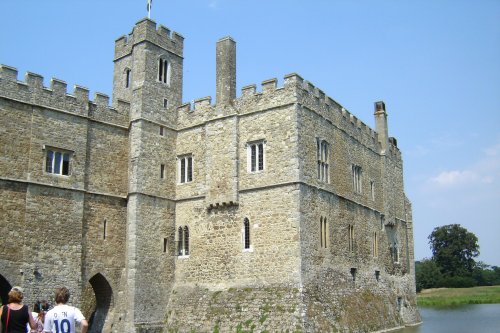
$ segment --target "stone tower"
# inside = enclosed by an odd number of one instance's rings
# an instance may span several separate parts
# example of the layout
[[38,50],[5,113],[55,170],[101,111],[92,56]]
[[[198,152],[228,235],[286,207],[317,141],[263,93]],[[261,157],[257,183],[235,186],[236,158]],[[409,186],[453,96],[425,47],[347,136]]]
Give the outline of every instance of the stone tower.
[[[147,18],[138,22],[129,36],[119,38],[115,44],[113,100],[124,99],[130,102],[129,146],[129,166],[126,244],[126,266],[127,303],[125,331],[132,332],[136,326],[148,318],[149,327],[163,321],[164,310],[154,304],[166,304],[172,283],[173,269],[173,262],[166,260],[165,255],[174,226],[175,171],[175,138],[176,114],[173,110],[180,106],[182,97],[183,47],[183,37],[162,26],[156,27],[156,23]],[[158,251],[163,247],[164,251]]]

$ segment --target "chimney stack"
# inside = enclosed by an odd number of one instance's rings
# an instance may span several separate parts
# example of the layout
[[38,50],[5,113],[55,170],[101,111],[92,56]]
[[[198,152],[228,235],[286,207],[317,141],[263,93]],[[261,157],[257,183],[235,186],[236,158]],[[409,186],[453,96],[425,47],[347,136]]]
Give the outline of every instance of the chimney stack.
[[221,104],[230,105],[236,97],[236,42],[230,37],[224,37],[217,42],[216,51],[216,102],[219,106]]
[[376,126],[376,130],[378,134],[378,138],[382,148],[382,154],[384,154],[388,147],[388,132],[387,115],[384,101],[375,102],[375,114],[374,112]]

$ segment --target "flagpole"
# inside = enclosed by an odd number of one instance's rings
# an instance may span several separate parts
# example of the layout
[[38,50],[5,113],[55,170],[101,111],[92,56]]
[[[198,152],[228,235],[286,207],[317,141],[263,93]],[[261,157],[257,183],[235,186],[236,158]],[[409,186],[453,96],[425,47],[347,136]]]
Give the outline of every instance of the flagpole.
[[152,0],[147,0],[147,5],[148,15],[148,19],[150,19],[151,11]]

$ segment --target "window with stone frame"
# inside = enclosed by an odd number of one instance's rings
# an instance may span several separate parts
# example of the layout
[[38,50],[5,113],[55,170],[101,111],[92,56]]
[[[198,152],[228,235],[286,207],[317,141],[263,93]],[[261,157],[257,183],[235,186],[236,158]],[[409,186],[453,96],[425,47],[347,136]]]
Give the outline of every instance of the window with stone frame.
[[164,83],[169,84],[170,78],[170,64],[168,60],[163,58],[159,58],[158,63],[158,81]]
[[164,179],[165,177],[166,172],[165,169],[165,164],[160,164],[160,179]]
[[361,166],[355,165],[353,163],[352,168],[353,188],[354,192],[358,193],[362,193],[362,170]]
[[259,140],[261,141],[251,142],[247,144],[247,164],[248,172],[258,172],[264,170],[265,162],[265,140]]
[[189,234],[189,230],[188,226],[179,226],[178,231],[178,237],[177,244],[178,252],[178,256],[189,256],[189,239],[190,235]]
[[318,180],[327,183],[329,182],[329,145],[327,141],[316,137],[317,143],[317,172]]
[[131,85],[131,69],[127,68],[125,70],[125,88],[129,88]]
[[243,237],[244,249],[247,250],[251,249],[250,234],[250,222],[248,218],[245,218],[243,222]]
[[328,236],[328,228],[327,221],[326,217],[322,217],[321,215],[320,220],[320,247],[323,248],[327,248]]
[[378,235],[376,231],[373,232],[372,248],[373,246],[372,251],[373,257],[376,258],[378,257],[378,246],[379,248],[378,241]]
[[354,252],[355,245],[354,236],[354,227],[353,225],[349,225],[348,228],[348,249],[350,252]]
[[192,155],[186,155],[178,157],[178,165],[179,183],[187,183],[192,181],[193,179],[193,160]]
[[54,148],[45,148],[45,172],[48,173],[57,175],[68,176],[70,175],[70,167],[72,152],[67,151]]

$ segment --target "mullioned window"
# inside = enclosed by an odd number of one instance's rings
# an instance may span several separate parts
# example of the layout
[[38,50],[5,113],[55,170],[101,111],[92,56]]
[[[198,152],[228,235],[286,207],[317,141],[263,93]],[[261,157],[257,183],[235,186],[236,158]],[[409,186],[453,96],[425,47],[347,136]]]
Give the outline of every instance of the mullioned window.
[[45,172],[48,173],[57,175],[70,176],[70,169],[71,153],[67,151],[58,150],[53,148],[47,148],[45,155]]

